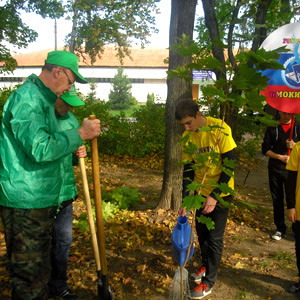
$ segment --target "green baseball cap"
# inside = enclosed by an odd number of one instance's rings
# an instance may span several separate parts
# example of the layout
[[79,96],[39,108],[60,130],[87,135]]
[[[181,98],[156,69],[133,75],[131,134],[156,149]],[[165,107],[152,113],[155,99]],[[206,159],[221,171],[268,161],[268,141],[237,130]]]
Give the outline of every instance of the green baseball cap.
[[70,91],[65,92],[64,94],[60,96],[65,102],[72,106],[80,106],[85,105],[85,101],[84,103],[81,99],[80,100],[77,96],[75,85],[72,85]]
[[78,57],[74,54],[70,52],[66,51],[53,51],[48,53],[47,60],[46,58],[45,63],[51,64],[63,67],[68,68],[75,74],[75,78],[76,82],[83,83],[88,83],[86,79],[78,72]]

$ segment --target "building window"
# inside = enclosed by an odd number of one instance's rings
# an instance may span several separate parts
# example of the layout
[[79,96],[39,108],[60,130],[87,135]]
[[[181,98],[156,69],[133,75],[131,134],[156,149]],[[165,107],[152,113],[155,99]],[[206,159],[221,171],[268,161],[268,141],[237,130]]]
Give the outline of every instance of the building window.
[[[20,77],[0,77],[0,82],[22,82],[26,80],[26,78]],[[113,78],[86,78],[89,83],[111,83]],[[129,78],[132,84],[133,83],[144,83],[144,79],[136,78]]]
[[22,82],[26,80],[26,78],[20,77],[0,77],[0,82]]

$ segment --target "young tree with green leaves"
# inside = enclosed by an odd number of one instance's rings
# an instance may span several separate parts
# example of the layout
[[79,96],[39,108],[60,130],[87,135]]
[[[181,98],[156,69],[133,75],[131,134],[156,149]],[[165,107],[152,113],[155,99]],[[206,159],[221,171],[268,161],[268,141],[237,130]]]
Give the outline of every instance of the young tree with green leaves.
[[201,250],[202,262],[201,268],[191,276],[198,285],[195,289],[191,290],[190,295],[191,299],[199,299],[210,293],[216,281],[219,265],[221,261],[223,245],[223,237],[225,230],[230,204],[234,188],[234,181],[233,174],[236,143],[233,139],[230,127],[222,120],[208,116],[203,116],[197,103],[191,98],[180,101],[176,108],[175,114],[176,118],[185,129],[182,140],[182,153],[184,169],[183,176],[183,202],[182,207],[179,211],[180,216],[185,216],[188,210],[193,217],[192,227],[195,221],[198,239]]
[[112,109],[115,110],[121,110],[129,108],[130,105],[133,97],[131,93],[131,91],[132,85],[130,80],[124,72],[123,68],[119,67],[117,71],[117,73],[112,80],[112,85],[113,89],[110,91],[109,96],[109,103]]
[[[282,68],[273,61],[279,56],[274,53],[262,52],[257,46],[248,52],[244,50],[251,48],[252,43],[260,45],[265,35],[296,17],[299,12],[294,1],[282,1],[277,0],[271,1],[229,1],[202,0],[205,17],[199,19],[196,28],[199,34],[197,41],[191,41],[192,32],[183,31],[184,25],[180,17],[171,17],[170,34],[173,39],[170,44],[168,87],[168,97],[166,105],[166,150],[165,155],[164,178],[159,207],[178,209],[181,203],[180,195],[181,177],[181,169],[173,162],[181,160],[181,154],[178,142],[180,135],[180,130],[173,115],[172,108],[181,100],[182,94],[191,95],[192,70],[202,70],[213,71],[216,75],[216,80],[214,86],[202,87],[203,98],[208,107],[217,111],[217,116],[225,116],[225,121],[232,129],[234,138],[237,132],[237,115],[244,108],[263,113],[264,99],[258,92],[267,85],[267,78],[261,78],[257,71],[272,68]],[[186,87],[180,86],[181,91],[172,93],[169,89],[176,91],[176,87],[169,85],[177,79],[180,85],[186,80]],[[186,1],[172,0],[172,11],[181,3]],[[188,18],[193,20],[196,6],[189,11]],[[271,119],[267,117],[263,117],[262,121],[268,125]],[[178,46],[171,46],[176,42]]]

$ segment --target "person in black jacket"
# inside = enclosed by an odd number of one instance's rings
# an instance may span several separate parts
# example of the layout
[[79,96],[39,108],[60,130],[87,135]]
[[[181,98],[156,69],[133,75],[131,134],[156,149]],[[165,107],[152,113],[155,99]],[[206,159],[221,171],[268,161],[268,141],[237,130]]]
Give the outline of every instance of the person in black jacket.
[[[276,232],[272,235],[272,239],[279,241],[286,232],[286,229],[284,213],[284,194],[286,194],[288,172],[286,169],[286,165],[289,160],[288,149],[292,149],[297,141],[300,139],[300,125],[295,122],[292,124],[292,114],[283,112],[280,112],[280,124],[275,127],[267,127],[262,145],[262,152],[264,155],[269,157],[268,169],[269,177],[269,186],[273,202],[274,221],[276,228]],[[292,126],[293,126],[293,135],[291,141],[289,139]]]

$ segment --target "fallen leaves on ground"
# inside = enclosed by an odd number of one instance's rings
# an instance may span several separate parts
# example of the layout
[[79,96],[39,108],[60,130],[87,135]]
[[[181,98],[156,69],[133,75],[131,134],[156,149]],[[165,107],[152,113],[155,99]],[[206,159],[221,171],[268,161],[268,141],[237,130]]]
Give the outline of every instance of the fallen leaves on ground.
[[[149,170],[144,160],[124,158],[114,158],[105,156],[100,159],[101,171],[101,183],[105,185],[108,190],[124,184],[139,188],[142,194],[142,210],[140,206],[131,211],[127,210],[119,212],[104,224],[106,254],[109,282],[116,300],[149,299],[167,299],[172,280],[179,265],[173,258],[172,251],[171,233],[177,219],[177,212],[161,209],[148,209],[157,206],[162,179],[162,172]],[[230,212],[225,235],[221,270],[228,269],[231,275],[236,281],[243,279],[242,272],[248,272],[257,278],[266,274],[275,278],[282,268],[295,268],[295,259],[283,253],[275,257],[276,249],[271,254],[269,245],[270,239],[266,231],[272,222],[272,216],[270,212],[259,207],[250,207],[236,200],[232,203],[236,206]],[[81,298],[88,300],[93,299],[98,292],[99,281],[89,232],[83,232],[74,227],[72,244],[69,257],[69,284]],[[5,300],[10,299],[10,280],[5,265],[5,247],[3,229],[0,223],[0,299]],[[82,212],[86,211],[82,191],[82,185],[78,171],[75,169],[78,184],[79,196],[74,205],[74,219],[78,220]],[[236,198],[246,203],[251,203],[261,195],[253,190],[244,187],[236,190]],[[200,265],[199,243],[195,238],[195,249],[194,254],[187,266],[190,274]],[[91,164],[87,162],[86,167],[90,184],[90,190],[92,193]],[[255,286],[246,278],[245,286],[250,289]],[[234,286],[227,286],[230,295],[236,292]],[[243,284],[239,281],[237,292],[243,290]],[[265,290],[260,289],[260,294]]]

